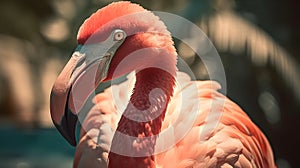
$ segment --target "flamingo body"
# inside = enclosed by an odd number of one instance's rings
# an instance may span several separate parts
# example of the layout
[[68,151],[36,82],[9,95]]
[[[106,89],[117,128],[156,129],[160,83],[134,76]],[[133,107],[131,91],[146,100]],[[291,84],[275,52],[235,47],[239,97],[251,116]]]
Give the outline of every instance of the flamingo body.
[[[182,100],[179,95],[183,92],[191,93],[187,100],[198,100],[200,108],[197,111],[193,125],[185,137],[178,142],[170,149],[155,156],[156,163],[156,167],[167,168],[208,167],[276,167],[273,160],[272,150],[265,136],[238,105],[233,102],[217,91],[220,87],[219,83],[212,81],[191,81],[188,75],[184,73],[178,72],[176,77],[178,86],[177,84],[174,90],[174,96],[169,104],[165,119],[162,125],[162,131],[177,122],[185,122],[178,119],[179,114],[183,109],[184,115],[188,115],[189,111],[185,109],[180,108]],[[102,93],[98,94],[94,99],[95,106],[90,111],[83,124],[87,130],[82,130],[81,135],[81,139],[77,148],[74,163],[74,167],[79,167],[89,165],[93,167],[107,166],[108,155],[114,131],[121,116],[120,112],[124,111],[126,106],[129,101],[132,90],[134,88],[135,78],[134,74],[130,74],[127,81],[109,88]],[[201,132],[205,124],[205,119],[210,112],[213,101],[220,101],[220,105],[222,116],[218,125],[202,143],[200,137]],[[194,102],[190,101],[185,101],[185,107],[192,107]],[[177,137],[175,129],[169,137]],[[194,91],[192,85],[197,85],[198,92]],[[172,143],[172,140],[168,139],[166,143]],[[98,146],[96,142],[101,142]],[[176,123],[179,125],[185,123]]]

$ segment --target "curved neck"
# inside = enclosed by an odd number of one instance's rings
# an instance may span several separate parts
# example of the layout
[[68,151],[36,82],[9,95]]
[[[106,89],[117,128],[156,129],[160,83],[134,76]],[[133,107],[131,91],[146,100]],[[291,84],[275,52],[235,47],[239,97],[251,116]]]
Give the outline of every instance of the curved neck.
[[[173,93],[173,88],[175,84],[175,80],[174,76],[176,68],[170,73],[158,68],[148,68],[140,71],[136,74],[136,80],[135,87],[131,96],[130,101],[121,118],[117,128],[117,131],[114,136],[111,147],[111,151],[109,154],[109,163],[108,167],[112,168],[115,167],[136,167],[140,168],[145,167],[155,167],[154,154],[154,149],[156,141],[156,135],[160,132],[162,123],[164,119],[168,103]],[[132,137],[134,138],[124,138],[124,134]],[[118,152],[124,153],[122,155]]]

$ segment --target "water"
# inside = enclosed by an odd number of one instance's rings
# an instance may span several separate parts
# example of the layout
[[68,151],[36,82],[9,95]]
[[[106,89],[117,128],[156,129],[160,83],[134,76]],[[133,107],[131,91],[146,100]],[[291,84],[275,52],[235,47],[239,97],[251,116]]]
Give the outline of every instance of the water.
[[0,127],[0,168],[49,168],[47,167],[65,168],[72,167],[73,157],[75,148],[68,144],[61,136],[56,129],[52,128],[46,129],[22,130],[14,128],[8,127]]

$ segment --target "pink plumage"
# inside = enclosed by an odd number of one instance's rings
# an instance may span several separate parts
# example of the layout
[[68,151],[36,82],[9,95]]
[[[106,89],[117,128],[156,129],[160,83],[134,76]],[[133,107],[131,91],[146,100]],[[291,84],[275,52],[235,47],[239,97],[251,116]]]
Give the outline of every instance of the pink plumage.
[[[139,5],[124,1],[111,4],[99,10],[84,22],[78,33],[78,43],[82,45],[88,45],[105,41],[114,29],[121,29],[128,35],[123,43],[117,50],[110,63],[106,80],[110,80],[133,71],[136,71],[128,76],[128,80],[118,85],[114,85],[94,97],[94,106],[83,121],[81,133],[74,160],[74,167],[116,167],[161,168],[212,167],[252,167],[271,168],[276,167],[274,161],[272,150],[265,136],[243,111],[240,107],[217,91],[221,86],[215,81],[192,81],[185,73],[177,72],[176,61],[177,54],[171,36],[162,21],[151,12],[146,10]],[[213,107],[221,117],[215,128],[205,133],[206,119]],[[62,78],[68,76],[74,66],[69,65],[60,77],[65,82]],[[113,131],[136,138],[133,140],[127,140]],[[175,144],[166,150],[156,152],[169,144]],[[166,130],[170,130],[166,136],[158,135]],[[184,125],[191,122],[191,126],[187,131]],[[122,155],[128,151],[131,151],[130,155]],[[194,109],[195,104],[199,105],[199,108]],[[187,133],[182,137],[181,132]],[[54,114],[58,121],[59,116]]]
[[[272,150],[266,138],[256,125],[250,119],[242,110],[240,107],[217,91],[221,87],[218,83],[211,81],[191,81],[187,74],[178,72],[176,78],[177,84],[174,90],[174,95],[169,104],[165,119],[163,123],[162,130],[166,129],[176,121],[180,111],[178,107],[181,101],[180,95],[184,92],[190,93],[189,99],[195,99],[199,101],[199,106],[201,107],[198,111],[192,128],[187,135],[172,148],[155,156],[156,163],[156,167],[169,168],[204,167],[256,167],[269,168],[276,167],[273,158]],[[91,167],[107,166],[108,157],[108,153],[111,143],[112,135],[117,126],[120,116],[118,112],[124,110],[130,98],[130,95],[134,86],[135,80],[134,74],[130,74],[127,81],[109,88],[95,97],[93,101],[95,105],[89,113],[83,125],[89,125],[84,127],[88,128],[87,132],[83,131],[81,135],[81,140],[77,148],[74,162],[76,167],[82,165],[93,166]],[[221,118],[220,123],[217,127],[203,143],[200,143],[200,135],[205,123],[205,119],[211,108],[212,101],[219,101],[224,100],[224,104],[219,104],[224,110]],[[187,101],[185,103],[191,103],[184,106],[193,106],[193,102]],[[196,85],[198,90],[196,93],[192,85]],[[173,136],[176,136],[176,132],[173,132]],[[101,142],[98,146],[95,142]],[[184,114],[188,115],[188,110]]]

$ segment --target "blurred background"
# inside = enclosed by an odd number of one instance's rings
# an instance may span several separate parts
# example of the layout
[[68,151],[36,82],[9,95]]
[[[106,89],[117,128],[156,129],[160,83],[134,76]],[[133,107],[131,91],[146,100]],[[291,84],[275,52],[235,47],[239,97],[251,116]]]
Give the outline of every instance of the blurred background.
[[[227,82],[227,95],[243,108],[268,137],[275,153],[275,158],[279,168],[294,168],[298,166],[297,161],[299,154],[300,106],[300,23],[298,18],[300,14],[300,6],[296,0],[171,0],[135,0],[147,9],[174,13],[185,17],[199,26],[208,36],[216,47],[221,57],[226,72]],[[77,30],[86,17],[100,8],[108,4],[112,0],[45,0],[41,1],[31,0],[22,1],[18,0],[1,0],[0,13],[0,135],[0,168],[10,168],[71,167],[75,149],[68,144],[53,127],[49,111],[49,97],[52,85],[54,81],[76,46],[76,38]],[[201,61],[189,47],[179,41],[175,44],[180,55],[190,66],[198,79],[208,79],[207,72]],[[193,41],[196,37],[191,37],[187,40]]]

